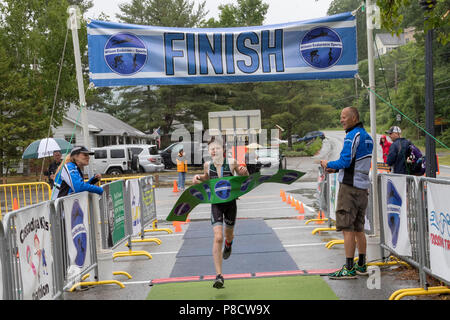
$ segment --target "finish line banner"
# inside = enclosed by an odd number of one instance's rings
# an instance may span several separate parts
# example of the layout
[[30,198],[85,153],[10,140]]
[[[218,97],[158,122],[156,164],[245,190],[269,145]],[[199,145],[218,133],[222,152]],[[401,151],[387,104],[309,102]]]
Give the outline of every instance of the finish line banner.
[[262,175],[258,172],[247,176],[234,176],[211,179],[192,186],[185,190],[180,196],[166,219],[168,221],[186,221],[189,213],[200,203],[210,203],[214,204],[228,202],[233,200],[249,192],[258,186],[263,183],[270,182],[286,184],[291,184],[306,173],[293,170],[278,170],[276,174],[272,175]]
[[348,12],[331,16],[305,21],[263,26],[231,28],[175,28],[116,23],[92,20],[88,24],[88,45],[90,80],[96,87],[115,86],[158,85],[175,85],[248,82],[353,78],[358,70],[356,32],[356,17]]

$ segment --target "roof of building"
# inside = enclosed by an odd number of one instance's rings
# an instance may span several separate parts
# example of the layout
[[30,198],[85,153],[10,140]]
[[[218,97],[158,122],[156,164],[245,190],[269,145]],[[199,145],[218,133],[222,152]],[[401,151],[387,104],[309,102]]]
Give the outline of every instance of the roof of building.
[[[153,138],[153,135],[149,135],[135,128],[107,113],[91,110],[87,110],[87,115],[88,121],[89,131],[93,132],[98,135],[113,136],[118,135],[120,136],[127,135],[131,137]],[[80,113],[78,108],[71,104],[65,116],[66,119],[76,124]],[[77,123],[80,123],[79,119]]]
[[405,37],[403,33],[398,36],[396,35],[392,35],[388,33],[380,33],[375,35],[377,36],[375,37],[379,38],[379,39],[383,45],[398,45],[396,46],[404,45],[406,44]]

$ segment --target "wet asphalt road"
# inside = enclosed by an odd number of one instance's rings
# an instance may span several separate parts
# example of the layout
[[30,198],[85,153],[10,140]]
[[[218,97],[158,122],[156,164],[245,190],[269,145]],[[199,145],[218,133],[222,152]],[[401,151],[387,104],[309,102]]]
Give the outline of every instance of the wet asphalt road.
[[[314,235],[310,234],[319,225],[305,224],[306,219],[317,217],[317,206],[316,195],[318,159],[334,160],[338,157],[342,143],[339,138],[339,132],[327,134],[320,154],[310,158],[289,158],[288,168],[308,172],[305,176],[289,186],[276,184],[264,184],[238,200],[238,218],[263,219],[274,231],[285,249],[296,263],[299,270],[313,270],[324,274],[333,269],[340,268],[344,262],[344,245],[337,245],[328,250],[324,245],[332,239],[342,239],[342,234],[337,232],[322,232]],[[152,279],[168,278],[176,261],[176,256],[183,242],[183,236],[190,224],[210,219],[210,206],[202,204],[196,207],[190,215],[191,222],[181,225],[181,231],[170,234],[165,232],[149,233],[145,237],[157,237],[162,243],[133,244],[133,250],[144,250],[152,255],[152,259],[143,256],[116,258],[113,263],[113,271],[127,271],[133,278],[129,279],[123,275],[111,276],[111,279],[120,280],[126,287],[122,289],[115,284],[94,286],[85,291],[66,292],[63,298],[71,300],[141,300],[146,298],[151,288],[150,283]],[[415,287],[419,285],[418,280],[401,280],[398,276],[397,268],[382,269],[381,276],[380,289],[368,289],[366,276],[353,280],[329,280],[327,276],[322,276],[341,300],[387,300],[392,293],[400,288]],[[165,219],[180,194],[172,192],[172,188],[160,188],[156,189],[158,227],[175,230],[174,226]],[[281,188],[305,205],[305,214],[302,219],[296,210],[281,200],[280,195]],[[120,246],[115,251],[127,250],[125,246]],[[214,269],[209,273],[214,275]]]

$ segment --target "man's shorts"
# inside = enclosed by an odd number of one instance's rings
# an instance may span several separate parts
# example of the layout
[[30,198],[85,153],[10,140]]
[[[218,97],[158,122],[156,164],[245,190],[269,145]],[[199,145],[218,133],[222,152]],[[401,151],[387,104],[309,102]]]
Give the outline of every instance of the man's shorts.
[[236,200],[232,200],[232,201],[224,203],[214,204],[211,205],[211,222],[213,227],[217,225],[223,225],[224,221],[227,228],[233,228],[235,224],[236,219],[237,209]]
[[339,188],[336,212],[336,231],[351,231],[360,232],[364,231],[365,215],[368,203],[368,190],[360,189],[341,183]]

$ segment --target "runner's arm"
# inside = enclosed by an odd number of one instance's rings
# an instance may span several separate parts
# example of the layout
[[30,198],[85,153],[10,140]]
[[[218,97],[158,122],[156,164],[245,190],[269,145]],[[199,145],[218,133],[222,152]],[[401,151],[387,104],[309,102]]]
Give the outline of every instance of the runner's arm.
[[193,179],[193,183],[196,184],[200,183],[201,181],[205,181],[210,179],[208,171],[209,166],[209,162],[205,162],[204,165],[204,171],[202,175],[194,175]]

